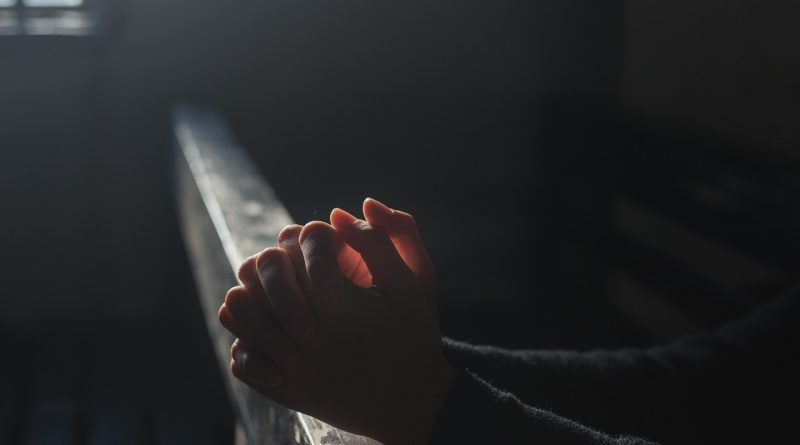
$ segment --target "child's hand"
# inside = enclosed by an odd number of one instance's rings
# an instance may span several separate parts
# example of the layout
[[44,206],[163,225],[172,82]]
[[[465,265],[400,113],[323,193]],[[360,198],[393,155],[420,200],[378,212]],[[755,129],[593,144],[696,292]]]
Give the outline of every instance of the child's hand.
[[[376,224],[376,228],[342,211],[334,211],[331,217],[336,229],[322,222],[287,228],[280,236],[280,248],[271,248],[244,263],[239,276],[244,285],[230,290],[220,311],[220,321],[240,339],[233,347],[232,373],[267,396],[291,408],[311,415],[339,427],[389,443],[425,443],[454,373],[442,355],[436,318],[434,314],[433,270],[416,233],[409,235],[412,219],[381,207],[376,201],[367,201],[364,214]],[[405,218],[406,227],[395,223]]]

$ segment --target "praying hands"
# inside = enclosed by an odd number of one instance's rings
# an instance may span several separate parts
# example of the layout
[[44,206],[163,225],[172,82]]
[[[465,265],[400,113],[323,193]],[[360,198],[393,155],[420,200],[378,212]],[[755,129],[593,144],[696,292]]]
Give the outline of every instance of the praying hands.
[[308,414],[342,429],[373,438],[386,444],[419,444],[427,442],[455,372],[443,355],[437,317],[434,270],[411,215],[389,208],[375,200],[367,199],[363,204],[364,221],[336,208],[330,215],[330,225],[319,221],[287,227],[278,236],[278,247],[269,248],[245,261],[238,272],[242,285],[230,289],[219,311],[220,322],[237,337],[232,347],[231,373],[261,393],[289,408]]

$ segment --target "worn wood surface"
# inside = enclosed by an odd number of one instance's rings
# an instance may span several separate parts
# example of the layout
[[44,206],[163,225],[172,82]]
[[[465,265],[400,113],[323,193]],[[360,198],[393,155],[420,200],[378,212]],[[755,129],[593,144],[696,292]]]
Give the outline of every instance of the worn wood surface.
[[228,371],[231,344],[234,339],[217,321],[217,312],[227,290],[237,284],[236,273],[238,266],[246,257],[276,244],[276,237],[282,228],[292,223],[290,216],[265,180],[261,176],[242,147],[238,145],[221,119],[209,110],[179,106],[174,113],[174,128],[176,139],[176,189],[182,232],[189,254],[211,341],[227,380],[229,391],[248,444],[375,444],[370,440],[338,430],[313,418],[287,409],[267,399],[232,377]]

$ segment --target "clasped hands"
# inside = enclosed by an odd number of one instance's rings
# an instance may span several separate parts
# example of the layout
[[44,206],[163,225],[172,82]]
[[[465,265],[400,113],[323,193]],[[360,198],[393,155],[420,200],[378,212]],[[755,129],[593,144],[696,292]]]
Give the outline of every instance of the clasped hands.
[[266,396],[291,409],[305,413],[342,429],[373,438],[385,444],[422,444],[427,442],[455,372],[442,355],[435,290],[435,273],[411,215],[389,208],[374,199],[367,199],[363,204],[364,221],[338,208],[331,213],[330,224],[317,221],[301,226],[287,226],[278,237],[278,247],[269,248],[245,261],[238,272],[242,285],[230,289],[219,311],[220,323],[237,337],[232,347],[231,371],[234,376]]

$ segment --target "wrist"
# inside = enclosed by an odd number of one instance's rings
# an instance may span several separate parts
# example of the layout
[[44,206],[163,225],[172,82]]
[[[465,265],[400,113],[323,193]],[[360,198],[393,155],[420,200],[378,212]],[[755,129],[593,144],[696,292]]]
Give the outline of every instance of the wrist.
[[455,369],[442,357],[432,367],[418,383],[415,390],[408,393],[414,395],[408,403],[400,404],[404,407],[394,420],[389,423],[391,427],[384,436],[378,439],[385,445],[419,445],[428,443],[440,412],[445,402],[451,386],[457,375]]

